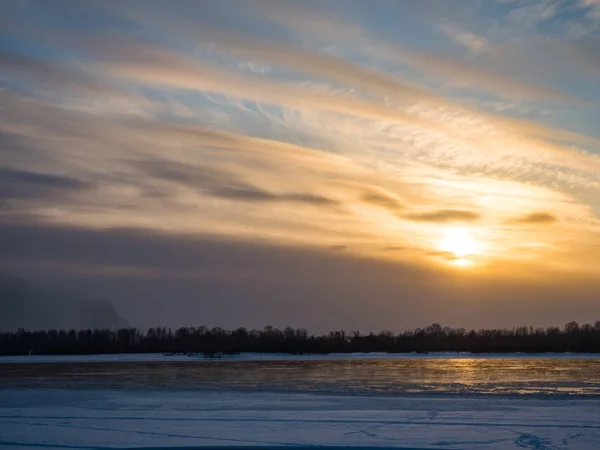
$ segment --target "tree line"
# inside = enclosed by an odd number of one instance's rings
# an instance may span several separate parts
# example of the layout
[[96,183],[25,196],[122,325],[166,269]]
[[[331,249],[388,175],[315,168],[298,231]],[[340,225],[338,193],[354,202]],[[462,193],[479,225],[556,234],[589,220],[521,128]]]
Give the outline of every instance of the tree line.
[[248,352],[267,353],[315,354],[365,352],[410,353],[447,352],[496,353],[524,352],[529,353],[560,352],[591,353],[600,352],[600,320],[593,325],[570,322],[563,327],[536,328],[523,326],[510,329],[492,329],[470,330],[446,327],[436,324],[396,334],[390,331],[375,333],[348,332],[341,330],[319,335],[309,334],[307,330],[287,327],[282,330],[269,326],[261,330],[210,328],[204,327],[182,327],[175,330],[163,327],[150,328],[145,331],[135,328],[109,329],[27,331],[21,328],[15,332],[0,333],[0,355],[99,354],[134,353],[195,353],[209,355]]

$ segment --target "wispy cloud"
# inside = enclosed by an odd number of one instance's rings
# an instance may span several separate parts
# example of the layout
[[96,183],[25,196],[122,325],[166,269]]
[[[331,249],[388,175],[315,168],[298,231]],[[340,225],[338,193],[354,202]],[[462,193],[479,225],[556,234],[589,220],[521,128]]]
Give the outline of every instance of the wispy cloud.
[[482,52],[488,49],[490,45],[485,37],[477,35],[471,32],[449,24],[445,24],[439,29],[458,44],[473,52]]
[[[71,204],[78,198],[90,193],[95,184],[63,175],[27,171],[0,167],[0,210],[16,210],[24,204],[31,208],[37,205],[51,204],[55,205],[62,204]],[[0,146],[2,141],[0,138]]]
[[[537,243],[520,254],[534,257],[573,250],[600,226],[597,219],[600,163],[598,135],[592,127],[598,91],[573,80],[597,80],[595,36],[573,39],[558,35],[545,36],[539,21],[526,43],[507,37],[506,28],[516,30],[534,14],[520,3],[471,7],[461,23],[461,13],[445,21],[421,5],[418,20],[430,24],[413,36],[386,26],[377,14],[358,15],[353,3],[344,12],[285,2],[256,3],[230,14],[225,6],[196,5],[152,11],[139,4],[81,5],[72,12],[79,18],[100,10],[102,19],[88,29],[67,26],[54,14],[37,23],[18,13],[3,33],[12,37],[0,54],[2,116],[0,138],[5,144],[0,181],[11,195],[11,214],[34,214],[48,221],[91,227],[138,226],[178,232],[199,232],[239,238],[299,243],[377,257],[415,259],[429,264],[445,226],[468,226],[485,245],[488,263],[522,244],[523,235]],[[543,72],[556,63],[548,55],[573,53],[562,77]],[[561,9],[544,3],[543,20],[561,21]],[[520,59],[535,41],[542,48],[523,64]],[[491,14],[501,14],[497,30],[486,27]],[[533,235],[534,224],[550,226]],[[381,252],[387,247],[402,248],[403,252]],[[497,107],[500,98],[512,107]]]
[[512,220],[511,223],[522,225],[539,225],[550,224],[554,223],[558,221],[557,217],[551,214],[543,212],[533,212],[519,217]]
[[394,212],[399,212],[404,209],[403,203],[396,197],[391,194],[385,192],[372,190],[365,191],[361,197],[362,201],[372,204],[386,208]]
[[472,222],[480,219],[480,214],[472,211],[447,209],[421,213],[413,213],[402,216],[406,219],[419,222],[432,222],[437,223],[460,222]]

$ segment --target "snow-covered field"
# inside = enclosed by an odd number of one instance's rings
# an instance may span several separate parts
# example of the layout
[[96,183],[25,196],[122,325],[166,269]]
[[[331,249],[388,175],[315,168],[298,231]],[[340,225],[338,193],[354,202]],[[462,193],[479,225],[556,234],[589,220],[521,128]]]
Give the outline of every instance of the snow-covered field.
[[[407,355],[369,354],[305,356],[245,354],[210,361],[197,356],[148,354],[144,355],[37,356],[0,358],[0,450],[33,449],[184,448],[223,446],[280,446],[391,447],[402,449],[527,449],[539,450],[600,449],[600,395],[598,389],[599,355],[485,355],[451,354]],[[257,361],[250,364],[233,364],[228,361]],[[368,360],[346,364],[345,360]],[[20,363],[65,363],[61,364],[24,364]]]
[[201,355],[167,355],[159,353],[135,354],[68,355],[42,355],[20,356],[0,356],[0,363],[44,363],[49,362],[53,363],[64,362],[157,362],[201,360],[212,361],[293,361],[320,360],[370,360],[393,359],[462,359],[467,358],[471,359],[512,358],[528,359],[545,358],[572,359],[600,359],[600,354],[568,353],[550,353],[528,354],[521,353],[505,354],[485,354],[457,353],[453,352],[420,354],[414,353],[374,353],[336,353],[320,355],[301,355],[270,353],[245,353],[237,355],[226,355],[221,358],[206,359]]
[[183,391],[134,389],[127,390],[34,388],[0,389],[0,446],[2,450],[31,448],[68,449],[143,447],[247,446],[383,446],[408,449],[600,449],[600,399],[554,399],[474,397],[361,397],[329,395]]

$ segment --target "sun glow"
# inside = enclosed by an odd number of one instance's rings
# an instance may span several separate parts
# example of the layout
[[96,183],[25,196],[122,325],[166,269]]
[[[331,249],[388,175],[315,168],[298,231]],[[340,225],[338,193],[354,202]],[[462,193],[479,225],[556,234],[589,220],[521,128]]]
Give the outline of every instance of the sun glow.
[[459,258],[451,260],[451,262],[454,266],[461,267],[467,267],[473,264],[474,263],[470,260],[465,258]]
[[439,242],[438,246],[440,251],[448,254],[451,258],[449,259],[452,264],[459,267],[465,267],[469,266],[474,262],[468,257],[480,253],[481,247],[479,242],[474,238],[469,230],[464,228],[449,228],[445,230],[443,238]]

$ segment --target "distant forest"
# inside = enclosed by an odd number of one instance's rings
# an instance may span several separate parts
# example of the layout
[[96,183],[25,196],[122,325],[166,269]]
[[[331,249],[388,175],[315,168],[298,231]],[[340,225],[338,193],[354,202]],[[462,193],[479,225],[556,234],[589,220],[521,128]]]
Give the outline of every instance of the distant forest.
[[184,327],[174,330],[161,327],[149,329],[145,332],[135,328],[109,329],[29,331],[21,329],[15,332],[0,333],[0,355],[20,355],[144,353],[172,353],[203,354],[207,356],[247,352],[267,353],[314,354],[363,352],[418,353],[437,352],[507,353],[520,352],[532,353],[555,352],[600,352],[600,321],[596,321],[594,325],[569,322],[563,328],[553,327],[548,328],[518,327],[511,329],[467,330],[460,328],[454,329],[437,324],[397,334],[387,331],[372,333],[334,331],[321,335],[310,335],[306,329],[296,329],[288,327],[282,330],[268,326],[261,330],[249,330],[242,328],[229,331],[221,328],[193,327]]

